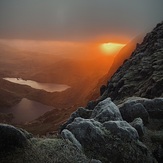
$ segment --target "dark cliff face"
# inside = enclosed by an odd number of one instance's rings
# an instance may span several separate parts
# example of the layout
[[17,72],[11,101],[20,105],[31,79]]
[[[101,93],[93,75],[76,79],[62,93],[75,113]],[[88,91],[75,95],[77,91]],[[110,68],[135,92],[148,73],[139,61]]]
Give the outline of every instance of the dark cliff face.
[[130,58],[120,67],[108,82],[107,87],[107,96],[112,97],[110,98],[114,101],[119,101],[124,99],[128,97],[135,96],[151,98],[163,96],[163,22],[162,22],[155,27],[152,32],[148,33],[141,44],[138,44],[135,50],[132,54]]

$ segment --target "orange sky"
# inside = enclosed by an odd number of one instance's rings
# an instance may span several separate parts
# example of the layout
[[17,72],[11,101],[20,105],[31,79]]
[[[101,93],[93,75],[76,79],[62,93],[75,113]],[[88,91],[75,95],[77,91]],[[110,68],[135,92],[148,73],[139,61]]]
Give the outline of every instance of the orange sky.
[[20,40],[12,39],[0,40],[0,43],[5,44],[18,49],[21,50],[38,52],[52,54],[56,55],[60,55],[68,57],[74,56],[77,57],[94,57],[97,55],[107,54],[107,51],[106,51],[108,47],[105,49],[100,48],[105,44],[111,42],[117,43],[120,44],[125,44],[127,43],[129,39],[125,38],[121,38],[115,37],[112,39],[108,40],[105,38],[101,38],[94,40],[90,42],[78,42],[58,41],[50,41],[30,40]]

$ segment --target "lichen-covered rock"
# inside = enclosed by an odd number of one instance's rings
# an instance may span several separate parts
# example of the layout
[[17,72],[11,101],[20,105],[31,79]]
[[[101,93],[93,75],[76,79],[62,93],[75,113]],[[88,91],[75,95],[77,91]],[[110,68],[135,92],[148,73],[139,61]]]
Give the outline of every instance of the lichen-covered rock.
[[93,159],[89,162],[92,163],[103,163],[99,160]]
[[132,127],[134,127],[137,131],[140,137],[142,137],[144,134],[144,127],[143,122],[141,118],[137,118],[132,122],[130,123]]
[[90,117],[92,113],[92,111],[84,108],[83,107],[79,107],[76,111],[72,113],[70,117],[67,121],[66,123],[61,126],[61,131],[66,128],[67,125],[71,123],[72,123],[75,118],[79,117],[86,118],[84,119],[90,118]]
[[26,140],[28,139],[27,134],[28,136],[27,132],[26,134],[20,130],[16,128],[13,126],[5,124],[0,124],[0,153],[3,152],[7,152],[15,149],[16,148],[23,148],[26,144],[27,146],[28,141]]
[[134,119],[140,117],[143,121],[144,124],[147,124],[150,116],[150,118],[159,119],[163,119],[163,98],[158,98],[150,99],[138,97],[132,97],[130,98],[129,98],[123,103],[118,106],[122,116],[124,120],[128,121],[129,122],[133,121]]
[[130,124],[125,121],[107,121],[109,122],[105,122],[103,125],[104,127],[112,133],[119,136],[122,139],[132,139],[137,140],[139,137],[137,132],[135,128],[133,128]]
[[130,100],[127,101],[121,105],[119,105],[119,109],[124,120],[126,120],[128,122],[132,122],[135,118],[139,118],[139,117],[143,120],[144,124],[147,124],[149,119],[149,115],[146,109],[143,105],[143,104],[140,103],[136,101]]
[[108,96],[109,98],[110,96],[113,101],[121,101],[127,98],[132,96],[136,96],[148,98],[163,97],[163,72],[162,74],[163,66],[163,22],[162,22],[156,26],[153,30],[152,32],[148,33],[141,44],[139,44],[133,52],[130,58],[126,61],[124,63],[116,72],[108,82],[107,87],[108,92]]
[[67,127],[66,128],[74,134],[75,138],[80,142],[83,147],[87,146],[89,143],[91,146],[92,142],[97,141],[97,142],[101,141],[101,142],[103,141],[104,143],[104,137],[103,139],[104,132],[102,130],[102,124],[92,119],[85,119],[78,117],[79,118],[75,118],[75,119],[71,124],[67,125]]
[[98,103],[98,104],[94,109],[92,113],[91,118],[95,119],[95,120],[100,122],[103,123],[107,121],[113,120],[117,121],[115,120],[122,120],[122,118],[118,108],[111,100],[112,99],[108,98],[104,100]]
[[149,99],[142,101],[142,103],[148,112],[151,118],[159,119],[163,119],[163,98],[156,98],[154,99],[149,100],[151,99]]
[[75,145],[78,149],[82,151],[82,147],[80,143],[79,142],[69,130],[65,129],[61,132],[61,134],[62,138],[67,139]]
[[[71,124],[70,124],[66,127],[75,137],[80,143],[81,144],[86,155],[90,158],[94,158],[98,160],[100,160],[104,163],[110,162],[115,163],[119,163],[119,162],[123,163],[130,162],[136,162],[140,163],[144,162],[152,163],[153,159],[150,153],[146,147],[146,146],[139,142],[138,139],[138,135],[137,131],[126,122],[122,122],[118,121],[117,122],[111,121],[106,122],[103,124],[93,119],[85,119],[77,117]],[[116,124],[116,127],[114,127],[114,124]]]

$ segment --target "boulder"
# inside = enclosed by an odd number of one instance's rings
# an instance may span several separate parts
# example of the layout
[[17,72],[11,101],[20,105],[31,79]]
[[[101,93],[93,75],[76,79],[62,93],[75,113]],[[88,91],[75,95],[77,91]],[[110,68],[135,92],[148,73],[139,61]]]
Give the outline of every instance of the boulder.
[[143,121],[144,124],[147,124],[149,119],[149,115],[146,109],[143,105],[143,104],[140,103],[136,101],[132,100],[129,100],[124,103],[120,105],[119,104],[119,109],[122,116],[124,120],[128,122],[132,122],[135,118],[139,118],[140,117]]
[[79,118],[75,118],[75,119],[71,124],[67,125],[66,129],[67,129],[72,132],[72,133],[75,137],[81,144],[84,147],[88,145],[88,142],[91,146],[92,142],[96,141],[99,142],[99,141],[103,142],[104,140],[103,136],[104,134],[104,133],[101,128],[102,128],[102,124],[92,119],[85,119],[78,117]]
[[[99,160],[103,162],[111,162],[115,163],[120,162],[124,163],[127,162],[146,162],[153,163],[154,161],[153,157],[152,157],[151,153],[144,144],[139,141],[139,136],[140,138],[144,135],[144,130],[143,121],[147,123],[148,121],[149,115],[147,111],[147,102],[145,106],[145,101],[152,101],[144,98],[133,98],[126,101],[119,105],[120,111],[116,105],[108,98],[102,101],[101,101],[95,106],[94,110],[90,110],[82,108],[78,109],[77,111],[72,114],[71,119],[67,124],[61,134],[63,138],[70,140],[73,144],[84,151],[88,158],[93,158]],[[123,120],[122,117],[129,121],[128,122]],[[131,121],[131,124],[127,123]]]
[[95,120],[100,122],[103,123],[107,121],[113,120],[117,121],[115,120],[122,120],[122,118],[118,108],[111,100],[112,99],[108,98],[104,100],[98,103],[98,104],[94,109],[92,113],[91,118],[95,119]]
[[65,129],[61,132],[61,134],[62,138],[67,139],[71,142],[81,151],[82,151],[82,147],[80,143],[79,142],[69,130]]
[[143,122],[141,118],[137,118],[132,122],[130,123],[132,127],[134,127],[137,131],[140,137],[142,137],[144,134],[144,127]]
[[149,114],[150,117],[152,118],[159,119],[163,119],[163,98],[157,98],[150,100],[150,99],[143,101],[143,104]]
[[80,117],[81,117],[86,119],[90,117],[92,113],[92,111],[84,108],[83,107],[79,107],[76,111],[72,113],[70,117],[67,121],[66,123],[61,126],[61,131],[66,128],[67,125],[73,122],[75,118]]
[[89,158],[93,158],[99,160],[100,160],[105,163],[110,162],[116,163],[121,162],[121,163],[132,162],[139,162],[137,163],[146,162],[151,163],[153,162],[153,158],[151,157],[150,153],[147,148],[143,144],[138,141],[138,134],[136,130],[126,122],[122,121],[110,121],[106,122],[103,124],[93,119],[85,119],[78,117],[79,118],[75,118],[73,122],[66,127],[75,137],[80,143],[85,153]]
[[134,118],[136,118],[140,117],[143,121],[144,124],[147,124],[148,122],[149,117],[155,119],[163,119],[163,98],[159,98],[151,99],[136,97],[131,97],[122,104],[118,106],[122,116],[124,120],[130,122],[134,120]]
[[137,140],[139,137],[137,132],[135,128],[133,128],[130,124],[125,121],[107,121],[109,122],[105,122],[103,125],[106,129],[110,131],[112,134],[117,135],[122,139],[132,139]]
[[27,146],[28,141],[26,140],[28,139],[27,134],[28,136],[27,132],[26,134],[20,130],[16,128],[13,126],[5,124],[0,124],[0,153],[3,152],[8,152],[15,149],[16,148],[23,148],[26,144]]

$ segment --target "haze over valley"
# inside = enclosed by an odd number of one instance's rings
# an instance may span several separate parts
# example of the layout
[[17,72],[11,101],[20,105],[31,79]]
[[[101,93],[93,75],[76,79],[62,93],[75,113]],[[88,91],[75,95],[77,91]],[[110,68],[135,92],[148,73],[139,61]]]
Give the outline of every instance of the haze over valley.
[[[37,46],[40,42],[27,41],[23,40],[20,47],[17,45],[19,41],[16,40],[14,45],[10,43],[15,41],[8,41],[1,40],[0,53],[0,76],[1,88],[0,86],[1,96],[0,101],[1,110],[5,108],[10,108],[7,113],[12,113],[12,107],[20,103],[23,98],[36,101],[48,106],[56,107],[56,114],[65,114],[68,116],[73,110],[75,106],[85,105],[89,101],[85,97],[96,85],[99,79],[108,72],[108,68],[112,65],[114,59],[113,55],[106,55],[101,51],[100,46],[95,47],[95,50],[85,50],[79,49],[79,53],[83,52],[83,54],[78,55],[78,51],[75,50],[70,53],[69,45],[65,46],[65,50],[64,55],[60,48],[57,53],[52,51],[49,53],[50,47],[47,48],[47,42],[41,43],[46,50],[47,54],[38,49],[33,49],[32,47]],[[62,109],[66,109],[71,108],[65,112],[62,112]],[[46,87],[45,84],[47,89],[43,90],[42,86]],[[59,108],[61,113],[58,113],[58,108]],[[14,119],[13,117],[13,122],[17,122]],[[67,47],[68,52],[65,51]],[[53,45],[56,43],[54,41]],[[23,47],[23,45],[27,47]],[[51,86],[53,85],[57,87]]]
[[163,163],[163,9],[163,0],[137,0],[135,1],[127,0],[28,0],[24,1],[18,0],[0,0],[0,163],[105,163]]

